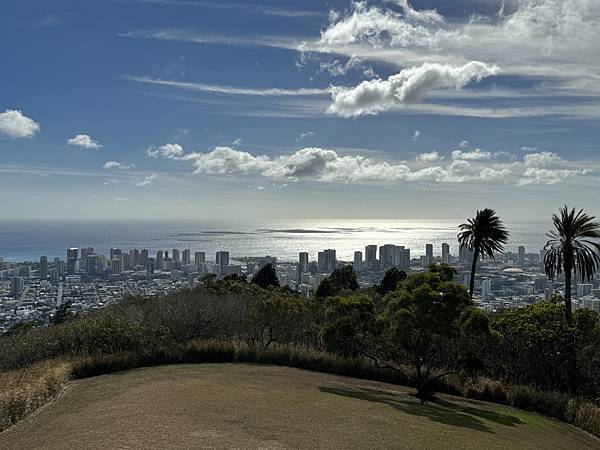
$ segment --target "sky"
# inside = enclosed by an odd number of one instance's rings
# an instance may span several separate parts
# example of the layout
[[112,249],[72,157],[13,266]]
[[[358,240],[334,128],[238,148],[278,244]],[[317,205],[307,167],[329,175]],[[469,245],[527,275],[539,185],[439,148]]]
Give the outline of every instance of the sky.
[[0,17],[0,201],[1,219],[169,219],[261,221],[279,219],[461,219],[484,207],[494,208],[507,221],[545,220],[565,202],[600,216],[599,188],[600,166],[600,3],[596,0],[412,0],[319,1],[263,0],[98,0],[90,3],[76,0],[4,0]]

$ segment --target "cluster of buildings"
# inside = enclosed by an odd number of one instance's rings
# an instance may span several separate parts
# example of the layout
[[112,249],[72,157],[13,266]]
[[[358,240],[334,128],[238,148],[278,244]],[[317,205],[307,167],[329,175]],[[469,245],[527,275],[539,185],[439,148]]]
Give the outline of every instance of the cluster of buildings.
[[[445,263],[454,266],[458,272],[456,280],[468,287],[473,255],[465,248],[460,248],[457,256],[452,256],[448,242],[438,247],[426,243],[424,255],[412,259],[410,248],[393,244],[365,246],[364,251],[356,251],[352,261],[338,261],[335,249],[326,249],[317,253],[316,261],[306,252],[300,252],[297,262],[282,262],[273,257],[242,257],[231,260],[228,251],[216,252],[214,260],[208,261],[205,252],[175,249],[158,251],[151,256],[147,249],[126,251],[118,248],[111,249],[108,256],[95,253],[93,248],[68,248],[65,259],[41,257],[37,262],[6,262],[0,257],[0,332],[5,331],[13,324],[24,321],[49,322],[59,304],[68,301],[75,311],[83,312],[103,307],[128,295],[154,296],[196,285],[204,274],[210,273],[220,277],[236,274],[251,278],[263,265],[272,264],[275,268],[281,285],[297,291],[307,298],[313,295],[320,283],[338,267],[352,263],[360,285],[367,286],[379,283],[386,271],[393,268],[410,273],[426,270],[431,263]],[[545,276],[543,266],[544,253],[528,253],[521,245],[516,253],[508,252],[501,255],[495,260],[481,260],[477,262],[477,273],[474,298],[479,307],[491,312],[509,308],[519,308],[533,303],[550,300],[553,295],[562,293],[563,286],[561,280],[551,281]],[[574,308],[588,308],[600,313],[600,278],[587,283],[574,283]]]

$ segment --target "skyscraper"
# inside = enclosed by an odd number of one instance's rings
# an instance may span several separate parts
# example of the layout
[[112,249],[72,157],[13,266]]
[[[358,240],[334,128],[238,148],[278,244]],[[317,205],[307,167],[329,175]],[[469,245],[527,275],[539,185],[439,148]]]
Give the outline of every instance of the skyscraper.
[[328,250],[324,250],[325,264],[326,268],[326,272],[333,272],[336,268],[336,262],[337,264],[336,255],[336,250],[334,249],[326,249]]
[[15,277],[11,278],[11,294],[13,297],[17,297],[21,294],[24,289],[24,282],[23,278],[19,277]]
[[299,262],[298,271],[300,275],[308,272],[309,258],[309,256],[307,252],[300,252],[299,255]]
[[205,252],[195,252],[195,263],[196,267],[200,267],[202,265],[206,262],[205,256]]
[[524,266],[525,264],[525,247],[523,246],[519,246],[518,249],[518,260],[517,262],[519,266]]
[[149,259],[149,253],[147,249],[143,249],[141,252],[141,259],[140,264],[145,267],[147,268],[148,267]]
[[219,274],[223,276],[227,275],[228,273],[229,261],[229,252],[225,251],[220,251],[216,253],[216,263],[219,268]]
[[428,267],[433,261],[433,244],[426,244],[425,253],[427,264]]
[[450,249],[449,244],[445,243],[442,243],[442,262],[448,264],[449,264],[450,260]]
[[48,259],[45,255],[40,258],[39,271],[39,278],[42,280],[46,280],[48,275]]
[[323,252],[318,252],[318,262],[317,260],[318,271],[319,273],[323,273],[326,272],[326,266],[325,257],[325,253]]
[[353,264],[354,270],[358,272],[362,270],[363,256],[362,252],[360,251],[355,251],[354,254],[354,259]]
[[178,249],[173,249],[172,252],[172,260],[175,262],[180,262],[180,253]]
[[182,253],[182,264],[185,265],[189,265],[191,262],[191,252],[189,249],[185,249]]
[[158,270],[162,270],[163,266],[163,251],[159,250],[158,252],[157,250],[156,261],[156,267]]
[[112,259],[110,263],[111,265],[111,272],[114,274],[118,274],[116,275],[122,274],[123,268],[123,263],[121,259],[117,259]]
[[375,245],[367,245],[365,248],[365,263],[374,263],[377,259],[377,246]]
[[94,254],[94,249],[90,247],[86,247],[88,248],[83,248],[80,250],[81,260],[81,267],[83,270],[87,270],[87,257],[90,255]]

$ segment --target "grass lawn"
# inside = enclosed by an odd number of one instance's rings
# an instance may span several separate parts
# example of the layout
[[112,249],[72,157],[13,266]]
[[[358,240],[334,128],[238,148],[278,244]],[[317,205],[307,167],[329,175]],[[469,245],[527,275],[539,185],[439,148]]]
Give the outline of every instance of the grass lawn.
[[413,395],[414,390],[397,386],[282,367],[236,364],[204,364],[168,366],[136,370],[72,382],[65,392],[54,402],[0,435],[0,449],[133,448],[140,449],[189,448],[390,448],[427,449],[437,448],[488,449],[500,448],[573,449],[600,448],[600,441],[563,423],[507,407],[442,395],[436,403],[421,404]]

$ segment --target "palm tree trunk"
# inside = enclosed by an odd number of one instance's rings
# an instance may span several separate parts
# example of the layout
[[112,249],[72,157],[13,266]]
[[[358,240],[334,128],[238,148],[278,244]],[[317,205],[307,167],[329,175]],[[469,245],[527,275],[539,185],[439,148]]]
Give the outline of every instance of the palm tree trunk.
[[471,299],[473,297],[475,281],[475,276],[477,263],[479,255],[479,249],[477,246],[474,250],[470,280],[470,287],[469,291]]
[[571,288],[572,276],[572,269],[569,265],[569,267],[565,267],[565,294],[564,298],[565,304],[565,321],[569,326],[572,322],[572,309],[571,292],[572,286]]

